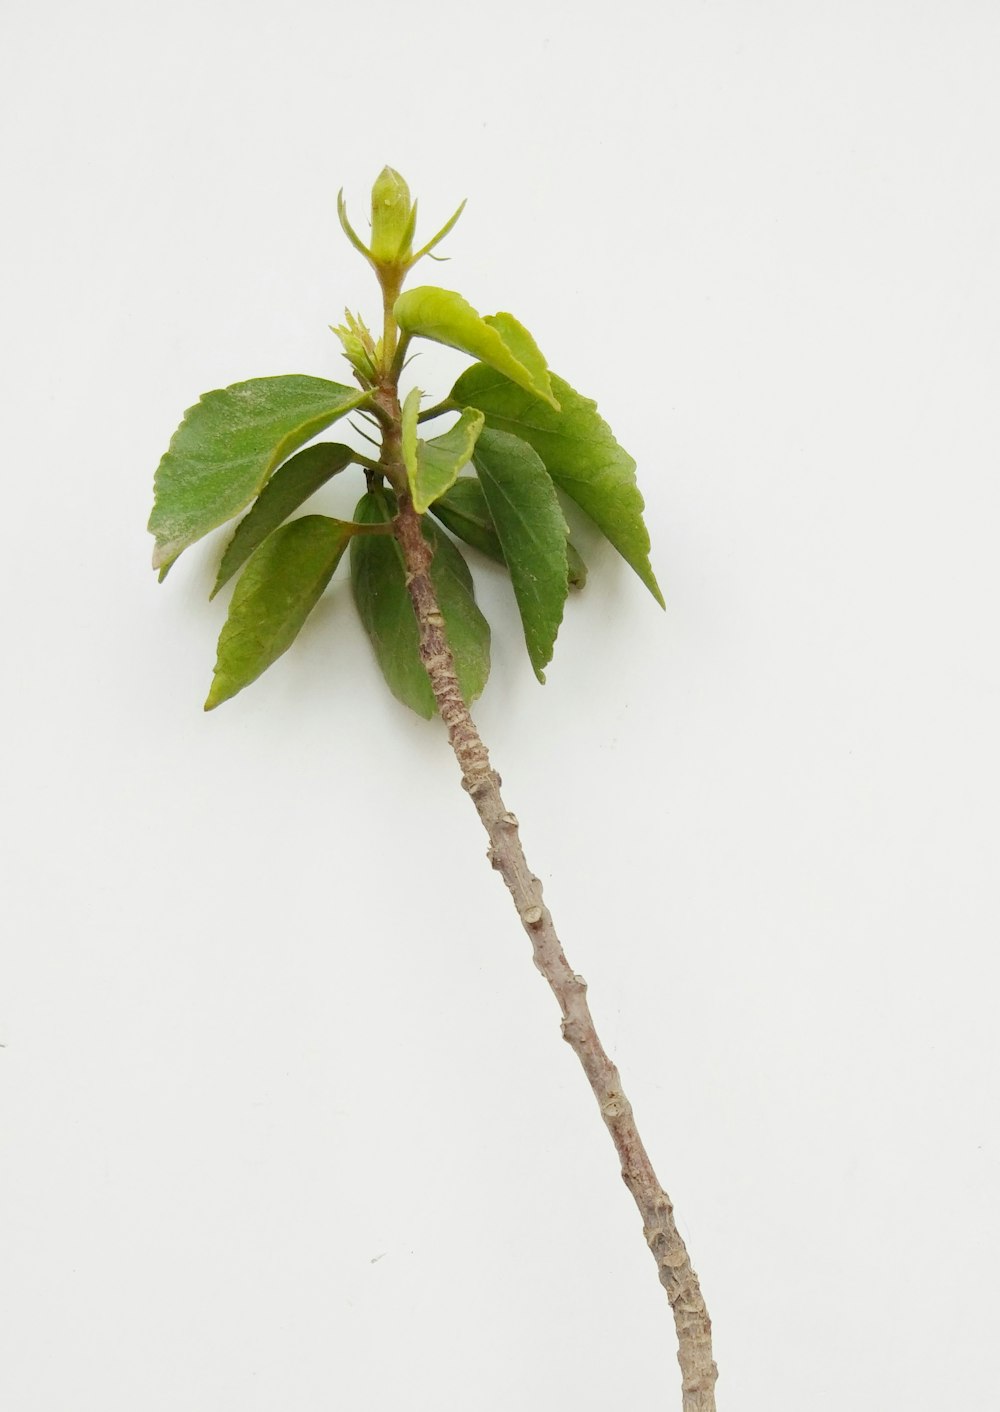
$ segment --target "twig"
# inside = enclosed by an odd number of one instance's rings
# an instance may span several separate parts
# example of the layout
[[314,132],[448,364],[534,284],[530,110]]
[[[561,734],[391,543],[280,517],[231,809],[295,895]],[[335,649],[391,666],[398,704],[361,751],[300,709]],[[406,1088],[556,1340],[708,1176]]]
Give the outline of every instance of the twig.
[[394,528],[405,560],[408,591],[419,626],[420,654],[467,789],[489,837],[488,859],[506,884],[533,949],[534,962],[552,990],[562,1013],[562,1034],[581,1062],[621,1161],[621,1174],[643,1218],[644,1232],[673,1312],[679,1345],[678,1358],[682,1372],[683,1412],[715,1412],[716,1366],[712,1355],[711,1325],[698,1280],[674,1220],[671,1201],[657,1179],[615,1067],[598,1038],[586,996],[587,984],[570,966],[542,896],[542,885],[528,866],[520,840],[517,818],[504,805],[497,775],[460,690],[440,608],[429,570],[433,551],[422,533],[420,519],[404,492]]

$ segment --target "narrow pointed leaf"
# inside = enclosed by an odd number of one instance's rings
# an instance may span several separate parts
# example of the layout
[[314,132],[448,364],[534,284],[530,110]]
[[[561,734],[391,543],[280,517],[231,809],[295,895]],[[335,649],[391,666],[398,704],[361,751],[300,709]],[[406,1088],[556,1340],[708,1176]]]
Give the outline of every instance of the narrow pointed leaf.
[[662,607],[663,598],[649,561],[649,537],[643,519],[644,503],[635,480],[635,462],[615,440],[593,401],[580,395],[561,379],[552,374],[552,384],[560,403],[559,411],[481,362],[460,375],[450,396],[459,407],[474,407],[484,412],[488,426],[521,437],[537,451],[554,482],[584,510],[635,571]]
[[338,216],[342,229],[350,242],[358,252],[371,262],[372,256],[371,251],[364,244],[353,228],[349,220],[343,190],[342,188],[338,193],[337,204]]
[[394,313],[401,328],[407,333],[425,337],[467,353],[503,374],[520,387],[547,403],[554,409],[558,407],[544,359],[528,332],[509,315],[497,315],[486,321],[460,294],[431,286],[421,286],[403,293],[395,304]]
[[[411,266],[424,256],[429,254],[452,230],[462,214],[467,203],[464,199],[456,210],[441,229],[422,247],[411,257]],[[442,257],[431,257],[437,259]]]
[[154,505],[148,528],[156,537],[153,566],[165,571],[184,549],[241,511],[260,491],[277,466],[312,437],[365,400],[369,393],[303,374],[251,380],[207,393],[186,413],[157,469],[154,482]]
[[[420,659],[417,623],[407,591],[401,552],[393,537],[379,535],[357,536],[351,544],[351,572],[356,604],[386,681],[395,697],[428,720],[435,713],[436,705],[427,674]],[[468,703],[481,693],[489,674],[490,629],[475,602],[471,575],[457,547],[427,519],[422,522],[423,532],[435,548],[431,574],[438,595],[463,697]],[[395,512],[390,493],[380,490],[363,495],[354,516],[359,523],[379,523],[389,521]]]
[[240,522],[222,557],[211,597],[240,569],[260,543],[326,482],[352,462],[355,454],[350,447],[339,443],[322,443],[304,449],[280,467],[269,480],[248,513]]
[[204,708],[209,711],[250,684],[290,646],[328,584],[352,534],[352,525],[324,516],[306,516],[275,530],[254,552],[235,588],[226,623],[220,636],[215,676]]
[[406,434],[404,425],[403,447],[412,501],[418,513],[423,514],[437,498],[451,487],[461,471],[469,462],[485,419],[481,412],[474,410],[464,410],[455,425],[442,435],[427,441],[416,439],[409,458],[407,454]]
[[509,570],[523,626],[528,653],[537,678],[544,683],[544,667],[550,662],[568,590],[567,528],[552,479],[538,454],[522,438],[489,428],[481,433],[474,452],[474,463]]

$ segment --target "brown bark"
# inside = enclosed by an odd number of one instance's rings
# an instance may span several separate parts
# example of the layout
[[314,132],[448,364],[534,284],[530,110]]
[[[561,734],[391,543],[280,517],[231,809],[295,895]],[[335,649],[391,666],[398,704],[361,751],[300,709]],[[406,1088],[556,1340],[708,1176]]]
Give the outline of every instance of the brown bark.
[[507,810],[500,793],[500,781],[461,694],[429,568],[433,553],[422,532],[420,519],[404,492],[394,530],[405,559],[408,589],[420,630],[420,652],[467,789],[489,837],[488,859],[504,880],[532,946],[535,964],[552,989],[562,1014],[562,1034],[581,1062],[621,1161],[621,1174],[643,1218],[644,1233],[672,1308],[678,1338],[684,1412],[715,1412],[716,1366],[712,1356],[711,1324],[696,1274],[674,1220],[671,1201],[659,1183],[639,1133],[618,1072],[600,1042],[588,1004],[586,982],[571,969],[542,896],[542,886],[527,866],[515,816]]

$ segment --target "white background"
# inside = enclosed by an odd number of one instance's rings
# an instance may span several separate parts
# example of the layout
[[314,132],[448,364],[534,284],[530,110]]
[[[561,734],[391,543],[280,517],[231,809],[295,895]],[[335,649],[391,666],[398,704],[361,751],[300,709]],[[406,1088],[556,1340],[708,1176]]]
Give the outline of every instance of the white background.
[[[476,711],[535,867],[676,1207],[716,1323],[720,1407],[745,1412],[923,1412],[997,1404],[997,742],[1000,9],[981,3],[378,4],[7,3],[0,49],[4,127],[3,547],[6,935],[2,955],[0,1397],[8,1412],[490,1412],[680,1407],[670,1314],[597,1113],[497,877],[439,727],[410,716],[383,689],[341,573],[290,654],[238,700],[202,714],[224,601],[205,601],[223,536],[189,551],[162,588],[148,567],[150,476],[182,412],[202,390],[252,376],[300,371],[347,380],[327,323],[375,305],[372,277],[335,228],[339,185],[362,228],[370,180],[390,161],[418,192],[427,233],[469,197],[445,264],[419,273],[524,319],[559,372],[592,395],[639,463],[665,616],[623,563],[584,534],[592,581],[570,605],[544,691],[531,677],[506,582],[474,561],[495,638],[494,677]],[[461,360],[432,350],[413,373],[442,393]],[[317,508],[349,511],[355,483],[322,492]]]

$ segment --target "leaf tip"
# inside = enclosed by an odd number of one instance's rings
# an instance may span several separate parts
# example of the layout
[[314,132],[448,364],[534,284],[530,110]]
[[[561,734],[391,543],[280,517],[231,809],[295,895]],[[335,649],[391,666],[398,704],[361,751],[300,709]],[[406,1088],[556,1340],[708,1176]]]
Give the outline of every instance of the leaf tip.
[[170,541],[157,539],[154,546],[151,562],[153,569],[159,572],[159,581],[163,581],[172,566],[186,546],[185,541],[181,538],[176,538]]
[[644,567],[645,571],[640,576],[661,609],[666,610],[666,602],[647,553]]
[[216,671],[203,707],[205,713],[211,711],[236,694],[226,677]]

